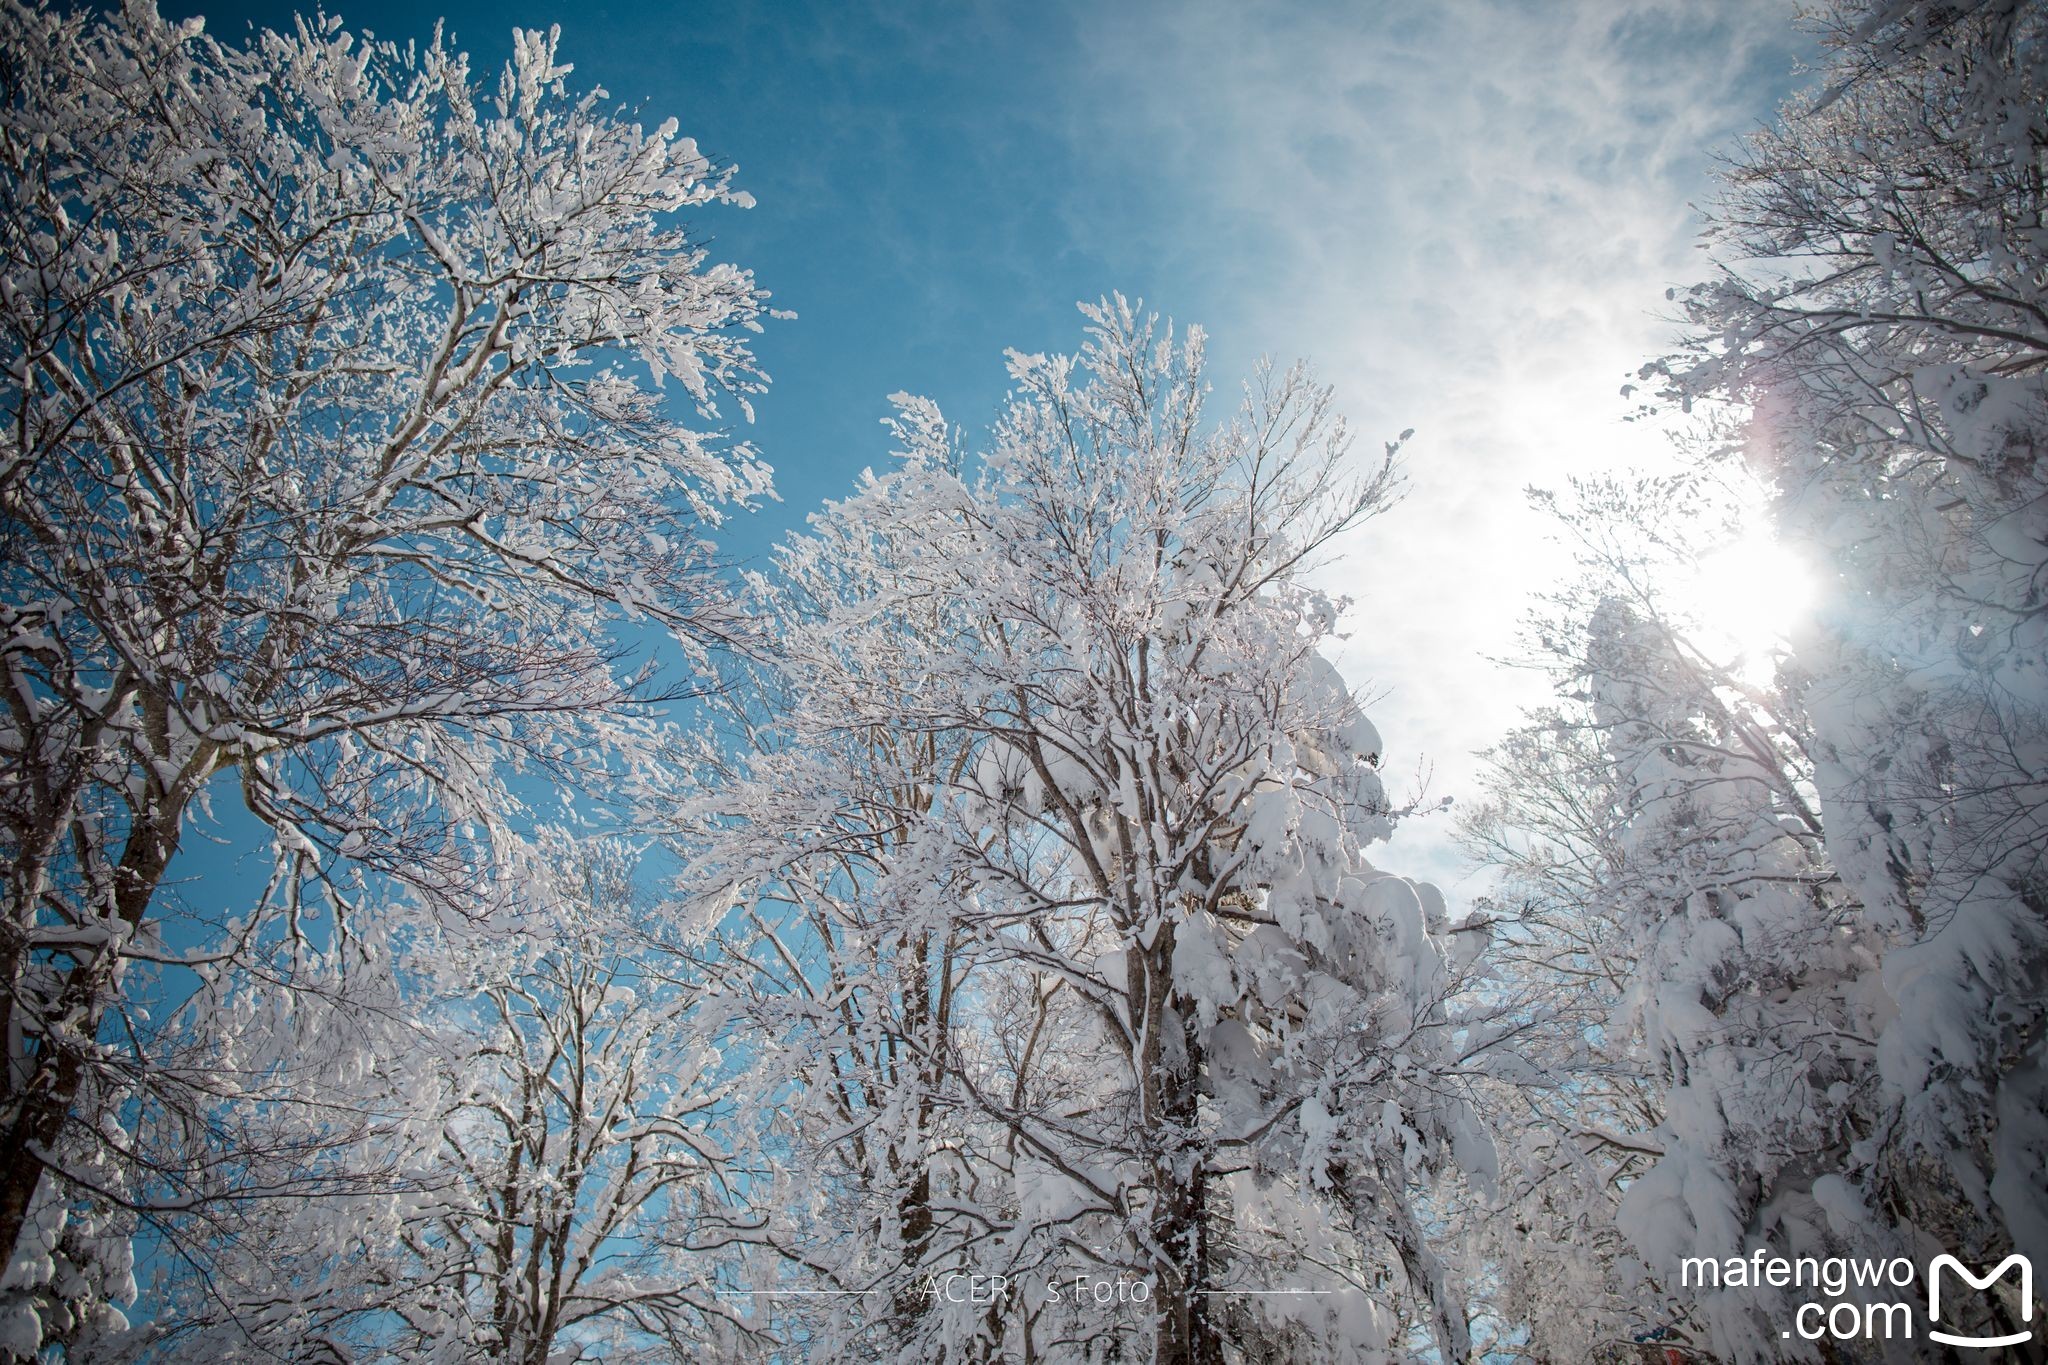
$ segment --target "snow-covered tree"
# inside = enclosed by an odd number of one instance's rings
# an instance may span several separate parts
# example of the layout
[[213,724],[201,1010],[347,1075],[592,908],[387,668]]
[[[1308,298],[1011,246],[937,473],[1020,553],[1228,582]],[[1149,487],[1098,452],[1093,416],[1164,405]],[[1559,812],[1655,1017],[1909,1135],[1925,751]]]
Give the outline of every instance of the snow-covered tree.
[[1778,531],[1822,564],[1827,591],[1796,651],[1828,855],[1871,932],[1892,939],[1882,972],[1894,1009],[1875,1050],[1887,1104],[1851,1182],[1875,1224],[1915,1227],[1936,1243],[1982,1256],[2013,1248],[2048,1258],[2048,866],[2048,461],[2048,230],[2043,221],[2048,129],[2048,11],[2020,0],[1873,0],[1832,6],[1820,16],[1832,51],[1819,84],[1733,159],[1708,235],[1724,273],[1684,298],[1692,344],[1653,369],[1673,396],[1744,413],[1751,458],[1775,487]]
[[[938,796],[957,769],[959,740],[868,715],[867,699],[833,691],[838,675],[811,667],[836,649],[828,622],[882,584],[897,581],[920,544],[908,522],[859,494],[814,516],[814,533],[785,543],[772,575],[753,579],[754,601],[776,650],[749,668],[699,749],[676,754],[692,793],[666,823],[672,845],[688,865],[680,883],[690,923],[712,929],[700,955],[723,983],[736,1052],[748,1056],[763,1157],[777,1176],[764,1238],[797,1273],[821,1275],[840,1295],[873,1297],[879,1311],[804,1313],[800,1301],[780,1305],[818,1358],[855,1358],[914,1336],[928,1300],[918,1292],[919,1266],[982,1230],[969,1208],[934,1206],[935,1168],[965,1161],[965,1136],[938,1106],[947,1041],[973,966],[956,908],[962,889],[942,864],[925,861]],[[906,632],[939,619],[935,605],[895,618]],[[775,1284],[785,1266],[768,1262],[755,1267],[760,1286]],[[907,469],[930,453],[912,444]]]
[[1486,795],[1460,814],[1460,838],[1470,859],[1495,871],[1499,883],[1477,901],[1475,918],[1488,922],[1497,990],[1522,1023],[1507,1046],[1515,1063],[1499,1067],[1484,1100],[1503,1152],[1497,1197],[1458,1211],[1481,1273],[1475,1306],[1539,1360],[1630,1360],[1635,1339],[1666,1325],[1689,1332],[1698,1320],[1682,1302],[1669,1314],[1661,1287],[1614,1219],[1621,1193],[1662,1153],[1653,1136],[1662,1116],[1661,1085],[1641,1056],[1607,1042],[1607,1027],[1634,974],[1636,959],[1625,904],[1605,891],[1623,871],[1615,817],[1622,804],[1601,739],[1578,707],[1552,705],[1530,715],[1487,753]]
[[[1683,1295],[1675,1282],[1681,1258],[1741,1256],[1764,1242],[1789,1254],[1874,1253],[1834,1241],[1829,1224],[1884,1108],[1872,1067],[1876,1036],[1890,1010],[1878,974],[1885,943],[1829,863],[1814,788],[1810,737],[1795,675],[1760,682],[1685,590],[1741,528],[1742,506],[1717,490],[1712,466],[1678,478],[1581,483],[1571,504],[1547,499],[1579,544],[1581,572],[1534,625],[1539,653],[1563,695],[1494,753],[1493,798],[1466,823],[1471,842],[1501,869],[1502,961],[1542,1012],[1529,1046],[1541,1082],[1523,1099],[1531,1160],[1513,1175],[1519,1220],[1564,1243],[1559,1218],[1607,1253],[1591,1300],[1612,1305],[1607,1334],[1660,1329],[1726,1359],[1778,1358],[1783,1310],[1768,1290]],[[1578,1297],[1569,1308],[1538,1300],[1521,1303],[1541,1334],[1597,1345]],[[1581,1191],[1604,1210],[1556,1197],[1551,1185]]]
[[[2048,975],[2047,637],[2048,485],[2039,450],[2048,429],[2042,204],[2048,12],[2013,0],[1849,0],[1817,12],[1830,51],[1818,83],[1732,158],[1707,236],[1721,273],[1684,296],[1685,346],[1642,373],[1672,399],[1740,430],[1736,449],[1767,490],[1772,536],[1734,525],[1650,485],[1602,490],[1570,519],[1605,551],[1563,616],[1540,621],[1544,650],[1568,695],[1502,748],[1496,802],[1472,833],[1508,874],[1501,901],[1538,909],[1531,927],[1503,934],[1559,1003],[1555,1078],[1526,1105],[1639,1119],[1586,1140],[1610,1220],[1646,1266],[1616,1247],[1602,1284],[1719,1357],[1767,1361],[1801,1349],[1768,1324],[1770,1294],[1673,1296],[1678,1256],[1835,1248],[1860,1254],[2048,1254],[2048,1107],[2041,1051]],[[1774,538],[1810,563],[1816,600],[1765,668],[1718,649],[1682,597],[1687,565],[1724,542]],[[1567,1154],[1537,1164],[1584,1182],[1585,1166]],[[1542,1195],[1540,1171],[1511,1173],[1512,1189]],[[2013,1309],[1987,1294],[1977,1308],[1992,1321]],[[1539,1196],[1531,1212],[1555,1220],[1559,1201]],[[1587,1057],[1574,1073],[1567,1044],[1576,1032]],[[1708,486],[1702,470],[1666,490]]]
[[[706,911],[755,938],[749,958],[794,984],[792,1060],[774,1068],[835,1118],[840,1157],[817,1201],[863,1200],[882,1237],[816,1260],[849,1296],[834,1307],[843,1341],[900,1342],[912,1359],[1095,1359],[1115,1351],[1174,1362],[1220,1362],[1227,1342],[1261,1358],[1354,1359],[1404,1355],[1412,1323],[1449,1359],[1465,1355],[1466,1316],[1414,1199],[1433,1171],[1459,1163],[1484,1178],[1492,1155],[1458,1096],[1444,901],[1434,888],[1377,870],[1363,855],[1396,821],[1377,774],[1381,743],[1320,651],[1340,606],[1301,584],[1302,566],[1389,499],[1393,455],[1357,463],[1326,395],[1300,372],[1259,371],[1232,419],[1205,426],[1201,334],[1164,334],[1120,299],[1087,309],[1090,341],[1077,357],[1010,356],[1017,391],[971,476],[930,403],[900,398],[901,463],[817,515],[761,589],[781,605],[777,732],[707,810],[686,881]],[[904,1287],[948,1271],[1005,1275],[1014,1292],[997,1302],[905,1304]],[[1075,1304],[1073,1275],[1144,1290],[1141,1302]]]
[[[699,647],[732,627],[706,571],[703,532],[722,503],[762,493],[768,474],[747,447],[708,436],[721,395],[744,405],[759,382],[746,344],[765,297],[744,271],[709,263],[675,215],[746,198],[669,122],[647,128],[568,88],[553,33],[517,33],[511,63],[487,82],[439,35],[422,47],[359,40],[325,17],[230,45],[138,3],[74,16],[11,0],[0,11],[0,409],[0,659],[8,694],[0,731],[6,891],[0,930],[0,1012],[9,1051],[0,1109],[0,1346],[21,1354],[70,1330],[52,1292],[89,1304],[120,1296],[122,1250],[67,1253],[83,1228],[117,1226],[108,1202],[191,1205],[198,1175],[129,1160],[156,1116],[192,1127],[221,1092],[196,1092],[126,1001],[151,963],[190,962],[272,1000],[379,954],[375,888],[400,884],[414,903],[457,908],[516,854],[515,768],[570,782],[607,771],[653,684],[624,661],[614,623],[638,619]],[[260,908],[164,933],[162,884],[197,808],[234,792],[273,832],[278,872]],[[279,1071],[270,1033],[219,1026],[213,1086],[254,1093]]]
[[[622,846],[549,839],[569,884],[534,899],[521,932],[482,948],[466,938],[413,944],[404,1014],[383,1025],[374,1062],[281,1110],[267,1144],[340,1115],[350,1148],[309,1141],[298,1150],[325,1153],[332,1181],[319,1198],[251,1198],[208,1221],[212,1246],[178,1248],[200,1272],[169,1276],[170,1309],[140,1342],[185,1358],[546,1362],[568,1358],[668,1360],[763,1349],[742,1302],[719,1295],[734,1249],[752,1239],[757,1224],[728,1147],[733,1079],[700,1017],[701,983],[673,976],[674,962],[635,908],[634,861]],[[382,1178],[363,1179],[371,1158]]]

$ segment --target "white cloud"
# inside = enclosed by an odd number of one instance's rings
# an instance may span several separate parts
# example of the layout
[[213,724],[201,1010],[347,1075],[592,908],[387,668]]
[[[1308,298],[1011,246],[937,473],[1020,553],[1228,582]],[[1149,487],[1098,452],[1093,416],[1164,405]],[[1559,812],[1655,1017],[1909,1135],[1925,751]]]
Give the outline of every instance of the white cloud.
[[[1165,8],[1104,6],[1083,24],[1064,118],[1069,135],[1156,188],[1183,226],[1165,234],[1159,279],[1200,281],[1218,377],[1235,373],[1252,354],[1306,355],[1336,388],[1364,449],[1409,426],[1409,498],[1357,537],[1325,574],[1328,585],[1357,599],[1342,663],[1354,684],[1391,693],[1374,708],[1398,780],[1425,755],[1436,769],[1432,794],[1473,795],[1476,750],[1490,743],[1539,692],[1537,679],[1484,662],[1509,651],[1525,598],[1564,567],[1521,492],[1573,472],[1668,457],[1654,430],[1623,424],[1622,381],[1669,340],[1657,313],[1667,287],[1703,273],[1691,203],[1709,196],[1710,155],[1769,116],[1805,44],[1779,0],[1703,5],[1671,2],[1287,8],[1204,2]],[[1404,838],[1403,863],[1450,867],[1440,819]],[[1189,300],[1160,300],[1189,317]]]

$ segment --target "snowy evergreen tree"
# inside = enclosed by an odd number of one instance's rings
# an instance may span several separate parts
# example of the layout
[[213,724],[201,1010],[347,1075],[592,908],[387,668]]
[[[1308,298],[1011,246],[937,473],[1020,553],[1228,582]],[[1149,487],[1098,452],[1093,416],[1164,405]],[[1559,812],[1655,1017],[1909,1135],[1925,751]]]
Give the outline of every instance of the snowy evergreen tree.
[[[1611,547],[1563,617],[1538,623],[1566,698],[1504,748],[1496,804],[1473,837],[1510,874],[1502,898],[1542,909],[1528,942],[1558,995],[1612,999],[1608,1021],[1563,1012],[1600,1080],[1550,1088],[1569,1112],[1631,1096],[1637,1126],[1602,1138],[1598,1185],[1643,1267],[1617,1252],[1602,1280],[1718,1357],[1766,1361],[1817,1348],[1782,1338],[1770,1289],[1692,1296],[1672,1293],[1678,1258],[1768,1247],[1785,1254],[2047,1255],[2048,1120],[2040,1052],[2048,974],[2041,850],[2048,848],[2042,595],[2048,564],[2048,491],[2038,450],[2048,419],[2043,383],[2043,9],[1999,0],[1953,5],[1901,2],[1829,6],[1819,17],[1831,51],[1820,82],[1732,160],[1708,235],[1722,274],[1684,296],[1687,347],[1643,372],[1669,398],[1740,429],[1737,451],[1767,488],[1775,539],[1812,564],[1819,592],[1765,669],[1709,642],[1681,596],[1687,566],[1742,532],[1686,504],[1609,489],[1570,518]],[[1989,1293],[1969,1309],[2002,1332],[2021,1306]],[[1556,1219],[1557,1200],[1518,1178],[1537,1215]],[[1522,790],[1533,762],[1574,776]],[[1638,1068],[1625,1088],[1606,1083],[1609,1062]]]
[[[1495,799],[1468,824],[1475,843],[1497,856],[1509,875],[1500,896],[1535,913],[1503,937],[1522,950],[1520,979],[1545,991],[1552,1075],[1565,1082],[1564,1103],[1543,1102],[1523,1121],[1557,1123],[1553,1144],[1585,1140],[1534,1178],[1584,1182],[1583,1157],[1603,1169],[1597,1185],[1636,1256],[1616,1256],[1611,1282],[1637,1279],[1639,1324],[1681,1324],[1718,1358],[1769,1359],[1785,1349],[1776,1324],[1790,1310],[1767,1290],[1690,1296],[1675,1291],[1682,1258],[1740,1256],[1764,1242],[1789,1254],[1841,1254],[1826,1219],[1882,1106],[1871,1069],[1876,1035],[1889,1009],[1877,973],[1884,945],[1827,861],[1798,686],[1785,677],[1752,683],[1682,590],[1714,548],[1739,532],[1740,507],[1716,496],[1710,471],[1675,479],[1580,484],[1573,504],[1552,504],[1579,544],[1582,579],[1556,595],[1535,632],[1563,697],[1496,755]],[[1553,800],[1557,783],[1527,784],[1533,766],[1558,769],[1569,794]]]
[[1793,104],[1733,162],[1709,237],[1727,270],[1685,299],[1693,345],[1654,369],[1674,396],[1746,413],[1750,459],[1776,486],[1779,533],[1821,563],[1828,592],[1796,647],[1828,854],[1871,932],[1891,940],[1882,975],[1893,1009],[1876,1049],[1885,1102],[1851,1174],[1857,1198],[1840,1212],[1844,1231],[1904,1226],[1979,1258],[2015,1248],[2048,1259],[2048,1066],[2042,1052],[2048,1007],[2048,590],[2048,283],[2042,179],[2048,140],[2048,12],[2015,0],[1950,5],[1896,0],[1838,6],[1822,15],[1832,52],[1819,89]]

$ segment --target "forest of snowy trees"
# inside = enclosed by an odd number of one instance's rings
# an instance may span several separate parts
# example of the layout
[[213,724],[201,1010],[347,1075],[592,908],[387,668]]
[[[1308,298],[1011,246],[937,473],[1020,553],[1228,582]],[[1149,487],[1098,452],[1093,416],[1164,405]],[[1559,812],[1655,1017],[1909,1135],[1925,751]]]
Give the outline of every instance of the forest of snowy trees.
[[[1633,377],[1634,400],[1684,444],[1675,468],[1532,491],[1579,566],[1531,607],[1522,654],[1553,696],[1488,752],[1486,790],[1456,807],[1477,890],[1456,899],[1410,874],[1381,738],[1332,660],[1340,607],[1313,572],[1399,507],[1402,440],[1357,440],[1304,367],[1211,376],[1202,337],[1115,295],[1085,306],[1071,355],[1010,354],[1007,402],[966,422],[906,393],[855,483],[749,570],[720,555],[720,527],[772,494],[767,456],[736,434],[767,387],[751,338],[791,322],[692,230],[695,210],[748,200],[720,161],[571,81],[554,33],[519,32],[504,70],[482,72],[440,35],[374,40],[324,16],[232,41],[134,0],[111,12],[0,0],[0,664],[4,664],[0,1360],[1161,1362],[1862,1362],[1992,1358],[1907,1337],[1790,1332],[1801,1302],[1925,1301],[1926,1281],[1803,1286],[1681,1269],[1782,1258],[2048,1262],[2048,8],[2022,0],[1837,0],[1816,14],[1823,59],[1773,125],[1729,151],[1707,219],[1708,279],[1671,297],[1674,344]],[[1809,565],[1815,596],[1780,635],[1733,635],[1689,587],[1731,545]],[[235,905],[181,878],[195,821],[231,804],[265,831],[268,882]],[[2030,1277],[1951,1295],[1943,1324],[2048,1360],[2048,1315]]]

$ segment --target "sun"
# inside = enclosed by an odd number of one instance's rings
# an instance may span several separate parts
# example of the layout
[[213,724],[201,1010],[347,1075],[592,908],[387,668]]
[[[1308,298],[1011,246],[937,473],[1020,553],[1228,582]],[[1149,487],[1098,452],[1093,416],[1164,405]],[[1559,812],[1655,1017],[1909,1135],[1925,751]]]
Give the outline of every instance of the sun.
[[1759,684],[1770,680],[1793,632],[1811,615],[1819,591],[1814,570],[1796,553],[1776,540],[1766,528],[1755,528],[1699,556],[1680,592],[1686,612],[1697,623],[1702,647],[1744,683]]

